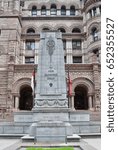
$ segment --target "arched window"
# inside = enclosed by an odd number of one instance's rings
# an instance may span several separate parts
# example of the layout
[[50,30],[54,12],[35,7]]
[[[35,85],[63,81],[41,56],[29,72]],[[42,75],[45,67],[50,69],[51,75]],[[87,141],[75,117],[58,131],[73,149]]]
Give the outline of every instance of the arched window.
[[75,6],[71,6],[70,9],[70,15],[75,15]]
[[49,31],[50,29],[46,27],[41,30],[43,31]]
[[34,6],[32,8],[32,16],[37,16],[37,8],[38,7]]
[[95,6],[93,9],[93,13],[94,17],[98,14],[97,13]]
[[27,33],[30,34],[36,33],[34,32],[36,31],[32,28],[28,28],[30,29],[27,29]]
[[55,4],[53,4],[52,3],[51,8],[50,12],[51,10],[50,14],[53,15],[57,15],[57,8]]
[[65,33],[66,32],[64,28],[59,28],[58,30],[63,33]]
[[66,8],[67,7],[63,6],[61,8],[61,15],[66,15]]
[[46,15],[46,6],[42,6],[41,9],[41,15]]
[[98,32],[96,27],[92,28],[92,33],[93,41],[97,41],[98,39]]
[[72,33],[81,33],[81,30],[78,28],[73,28]]

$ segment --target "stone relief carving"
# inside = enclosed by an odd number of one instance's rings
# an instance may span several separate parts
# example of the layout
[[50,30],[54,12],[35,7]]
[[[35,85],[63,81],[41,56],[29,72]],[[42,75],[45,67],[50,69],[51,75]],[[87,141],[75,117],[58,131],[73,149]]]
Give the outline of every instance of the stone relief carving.
[[68,107],[68,101],[64,99],[50,99],[52,100],[42,99],[44,100],[36,101],[35,102],[35,106],[38,106],[43,107],[44,105],[50,107]]
[[96,111],[100,111],[101,109],[101,91],[100,90],[96,90],[95,93],[95,109]]
[[47,43],[47,47],[48,53],[50,57],[50,67],[52,67],[52,57],[55,47],[55,43],[51,36],[50,35],[48,42]]

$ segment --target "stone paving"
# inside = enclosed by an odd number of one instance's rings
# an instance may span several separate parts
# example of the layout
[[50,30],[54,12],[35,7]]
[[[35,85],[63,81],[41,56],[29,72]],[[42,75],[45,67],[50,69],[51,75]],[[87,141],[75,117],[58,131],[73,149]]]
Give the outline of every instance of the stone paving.
[[88,144],[95,148],[97,149],[95,150],[101,150],[101,139],[99,138],[87,138],[89,139],[84,139],[82,140],[88,143]]
[[[101,139],[99,138],[84,138],[86,139],[82,139],[81,142],[77,143],[61,144],[61,146],[72,145],[70,146],[74,145],[72,146],[77,145],[75,146],[79,145],[82,146],[83,150],[101,150]],[[22,143],[20,139],[0,139],[0,150],[18,150],[17,148],[21,146],[21,145],[24,146],[30,146],[35,144],[33,143]],[[38,144],[38,143],[34,145],[39,146],[37,145],[42,146],[43,146],[42,144]],[[22,148],[19,150],[26,150],[26,148]],[[75,150],[80,150],[79,148],[75,148]],[[52,146],[51,144],[50,146]]]
[[8,150],[9,149],[10,150],[9,147],[13,146],[13,145],[18,143],[20,140],[18,139],[0,139],[0,150]]

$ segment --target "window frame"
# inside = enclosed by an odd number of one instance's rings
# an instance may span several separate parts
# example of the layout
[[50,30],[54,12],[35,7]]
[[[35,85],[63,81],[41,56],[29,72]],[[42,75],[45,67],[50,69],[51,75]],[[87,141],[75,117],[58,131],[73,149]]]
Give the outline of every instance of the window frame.
[[72,40],[72,50],[81,50],[81,40]]
[[25,43],[25,50],[35,50],[35,40],[26,40]]
[[36,6],[32,6],[31,15],[33,16],[37,16],[37,7]]
[[[82,56],[73,56],[73,63],[82,63]],[[74,59],[77,58],[78,58],[78,61]],[[79,61],[79,59],[80,59],[80,60]]]

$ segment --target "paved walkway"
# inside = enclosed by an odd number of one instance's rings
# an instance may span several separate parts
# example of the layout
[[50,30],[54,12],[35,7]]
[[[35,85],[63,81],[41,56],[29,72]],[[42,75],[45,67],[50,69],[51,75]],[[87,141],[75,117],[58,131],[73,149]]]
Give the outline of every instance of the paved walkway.
[[[19,142],[21,140],[17,139],[0,139],[0,150],[4,150],[9,147]],[[9,150],[8,148],[7,150]]]
[[95,150],[101,150],[101,139],[99,138],[87,138],[89,139],[84,139],[82,140],[88,143],[88,144],[95,148],[97,149]]
[[[17,146],[22,144],[21,141],[22,140],[17,139],[0,139],[0,150],[16,150],[16,147],[19,147]],[[82,142],[85,146],[86,144],[90,145],[91,149],[90,147],[90,150],[96,149],[94,150],[101,150],[101,139],[99,138],[85,138],[87,139],[82,139],[83,142]],[[31,143],[28,144],[28,143],[25,145],[31,146]],[[25,150],[24,148],[23,150]],[[76,143],[75,144],[76,146]]]

